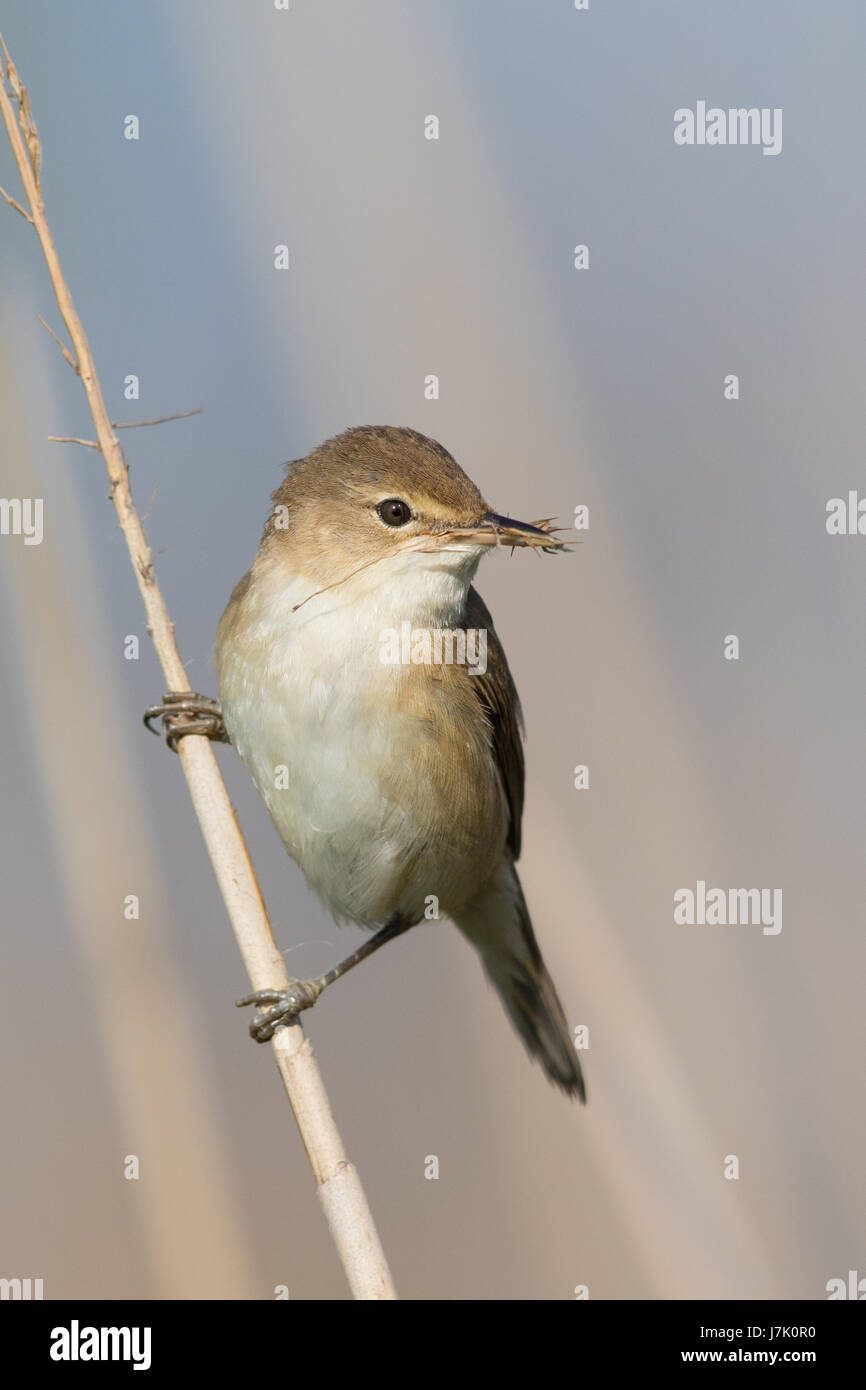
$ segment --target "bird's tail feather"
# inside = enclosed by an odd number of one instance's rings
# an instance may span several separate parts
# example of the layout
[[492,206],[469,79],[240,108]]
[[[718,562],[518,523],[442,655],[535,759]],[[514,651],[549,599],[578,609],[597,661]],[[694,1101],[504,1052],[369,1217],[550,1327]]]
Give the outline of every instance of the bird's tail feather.
[[480,953],[486,973],[497,991],[510,1018],[530,1055],[538,1059],[550,1080],[568,1094],[585,1101],[585,1086],[578,1058],[555,987],[541,956],[517,874],[510,860],[504,859],[501,868],[490,884],[454,921]]

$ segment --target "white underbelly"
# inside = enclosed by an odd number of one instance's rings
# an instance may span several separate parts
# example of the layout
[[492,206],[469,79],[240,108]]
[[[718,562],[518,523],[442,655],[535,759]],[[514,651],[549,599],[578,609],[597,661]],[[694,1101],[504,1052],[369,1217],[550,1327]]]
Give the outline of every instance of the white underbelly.
[[[442,816],[435,820],[434,789],[422,770],[436,758],[435,731],[389,699],[388,681],[400,682],[401,668],[384,668],[370,633],[347,621],[338,610],[284,626],[278,637],[250,624],[248,640],[218,654],[219,694],[227,731],[250,773],[287,848],[321,899],[335,915],[369,926],[381,925],[397,912],[415,922],[432,906],[449,916],[470,899],[484,870],[477,853],[465,853],[466,840],[441,833]],[[502,815],[500,783],[491,761],[486,799],[494,812],[481,800],[482,816]],[[493,846],[492,861],[502,853]]]

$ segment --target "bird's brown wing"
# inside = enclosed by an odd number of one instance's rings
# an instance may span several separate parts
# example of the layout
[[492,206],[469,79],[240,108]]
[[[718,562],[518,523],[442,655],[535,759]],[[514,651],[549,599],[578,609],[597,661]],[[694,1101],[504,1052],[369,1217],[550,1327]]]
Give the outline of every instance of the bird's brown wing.
[[474,587],[470,587],[467,597],[465,627],[487,631],[487,669],[485,674],[472,676],[471,681],[491,728],[493,750],[510,809],[510,824],[507,843],[515,861],[520,853],[525,770],[522,744],[523,720],[519,699],[503,648],[496,634],[490,612]]

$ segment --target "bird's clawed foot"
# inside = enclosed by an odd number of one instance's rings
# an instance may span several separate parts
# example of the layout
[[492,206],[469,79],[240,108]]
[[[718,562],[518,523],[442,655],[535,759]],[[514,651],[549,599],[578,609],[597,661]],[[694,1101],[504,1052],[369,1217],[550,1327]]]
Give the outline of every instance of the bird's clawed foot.
[[236,1001],[237,1008],[251,1005],[271,1007],[258,1007],[249,1026],[250,1035],[260,1044],[269,1041],[279,1027],[293,1023],[302,1011],[313,1006],[325,986],[322,980],[294,981],[284,990],[268,989],[255,992]]
[[167,692],[160,703],[149,706],[144,712],[143,722],[152,733],[158,734],[151,721],[161,717],[168,746],[176,752],[179,738],[192,734],[203,735],[213,741],[229,742],[218,701],[209,697],[187,691],[183,692]]

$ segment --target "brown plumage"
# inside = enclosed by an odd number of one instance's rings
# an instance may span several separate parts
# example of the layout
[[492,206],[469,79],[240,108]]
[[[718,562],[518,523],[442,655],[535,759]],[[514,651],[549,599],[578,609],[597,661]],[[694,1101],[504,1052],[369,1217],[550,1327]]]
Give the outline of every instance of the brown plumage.
[[[370,927],[423,920],[432,896],[474,945],[523,1042],[554,1082],[569,1094],[585,1097],[580,1068],[558,997],[539,951],[514,865],[519,854],[524,788],[521,711],[514,683],[488,611],[471,582],[482,553],[496,543],[559,549],[547,523],[530,525],[496,515],[444,447],[411,429],[362,426],[328,441],[292,466],[277,491],[252,571],[237,585],[219,626],[217,652],[221,705],[230,739],[245,760],[285,845],[334,914]],[[484,633],[487,669],[417,660],[384,663],[382,637],[403,625],[422,632]],[[275,768],[287,769],[287,785],[275,786]]]

